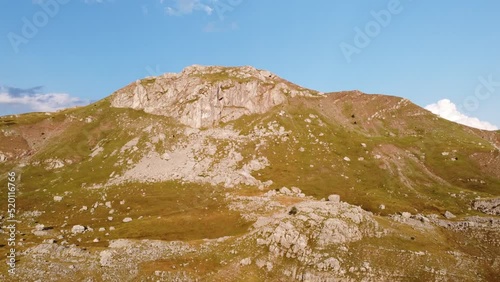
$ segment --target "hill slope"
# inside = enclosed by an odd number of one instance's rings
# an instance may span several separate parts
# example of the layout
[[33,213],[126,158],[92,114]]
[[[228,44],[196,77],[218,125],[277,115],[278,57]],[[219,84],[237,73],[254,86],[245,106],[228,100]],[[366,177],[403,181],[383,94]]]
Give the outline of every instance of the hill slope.
[[[500,194],[500,133],[477,130],[446,121],[402,98],[349,91],[324,94],[295,85],[268,72],[248,67],[210,67],[192,66],[177,74],[168,74],[136,81],[102,100],[89,106],[52,113],[34,113],[0,118],[0,167],[3,182],[7,183],[7,172],[16,171],[17,177],[17,280],[38,277],[56,281],[70,275],[81,281],[90,276],[103,280],[133,280],[274,281],[339,279],[346,280],[492,280],[500,274],[499,198]],[[3,231],[7,223],[6,209],[2,209]],[[0,269],[6,279],[11,279],[4,264]],[[10,248],[3,243],[0,247],[6,254]],[[0,200],[7,203],[5,192]]]

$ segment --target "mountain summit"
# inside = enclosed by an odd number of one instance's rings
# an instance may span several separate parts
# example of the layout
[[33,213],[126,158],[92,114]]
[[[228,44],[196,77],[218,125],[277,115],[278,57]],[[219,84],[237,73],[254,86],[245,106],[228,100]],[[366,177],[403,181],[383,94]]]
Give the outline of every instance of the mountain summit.
[[185,68],[180,74],[169,73],[159,76],[139,80],[114,93],[110,101],[113,107],[124,108],[141,109],[148,113],[172,117],[184,124],[195,128],[210,127],[220,122],[227,122],[238,118],[244,115],[265,113],[274,106],[284,103],[288,97],[302,96],[307,97],[319,96],[318,92],[303,88],[280,78],[268,71],[258,70],[252,67],[233,67],[201,66],[196,65]]

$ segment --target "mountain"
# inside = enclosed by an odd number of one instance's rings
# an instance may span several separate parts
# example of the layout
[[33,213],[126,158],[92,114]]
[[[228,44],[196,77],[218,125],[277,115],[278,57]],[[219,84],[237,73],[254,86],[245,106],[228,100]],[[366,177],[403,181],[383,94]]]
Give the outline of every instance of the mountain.
[[[0,117],[0,168],[4,186],[9,182],[8,172],[15,172],[16,236],[16,276],[9,276],[9,265],[0,266],[1,278],[6,281],[30,281],[36,277],[45,281],[77,280],[94,281],[286,281],[431,280],[494,281],[500,274],[500,132],[484,131],[449,122],[402,98],[351,91],[322,93],[293,84],[269,72],[249,67],[190,66],[179,73],[141,79],[118,90],[108,97],[91,105],[52,113],[33,113]],[[5,208],[0,212],[3,233],[10,237],[10,216]],[[11,196],[2,192],[0,199],[6,206]],[[9,254],[11,246],[3,242],[0,249]]]

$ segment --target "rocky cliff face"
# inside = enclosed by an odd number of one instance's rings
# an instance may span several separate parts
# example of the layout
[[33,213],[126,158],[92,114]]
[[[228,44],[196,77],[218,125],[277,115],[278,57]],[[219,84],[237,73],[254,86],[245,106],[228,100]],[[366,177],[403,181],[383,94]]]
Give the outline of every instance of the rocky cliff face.
[[116,92],[111,99],[111,106],[119,108],[129,108],[143,110],[148,113],[167,116],[177,119],[183,124],[194,128],[211,127],[219,123],[234,120],[244,115],[265,113],[274,106],[285,103],[288,97],[301,96],[321,96],[318,92],[300,87],[276,76],[268,71],[258,70],[252,67],[216,67],[193,66],[185,68],[180,74],[169,73],[156,77],[152,77],[137,81]]

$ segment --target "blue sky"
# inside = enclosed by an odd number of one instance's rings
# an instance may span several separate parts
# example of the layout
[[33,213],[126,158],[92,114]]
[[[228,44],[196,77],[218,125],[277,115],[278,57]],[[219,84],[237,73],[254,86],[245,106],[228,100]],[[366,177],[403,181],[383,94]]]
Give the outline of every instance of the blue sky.
[[500,1],[491,0],[477,1],[386,0],[356,1],[314,0],[309,1],[289,0],[21,0],[0,0],[0,115],[31,110],[46,110],[98,100],[137,79],[166,72],[178,72],[188,65],[250,65],[271,71],[284,78],[303,86],[326,92],[354,89],[369,93],[389,94],[404,97],[445,117],[459,121],[475,117],[500,127],[500,16]]

